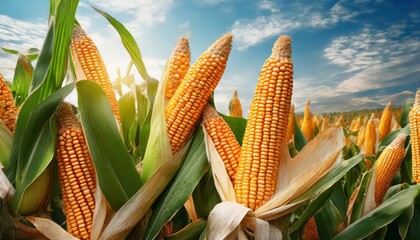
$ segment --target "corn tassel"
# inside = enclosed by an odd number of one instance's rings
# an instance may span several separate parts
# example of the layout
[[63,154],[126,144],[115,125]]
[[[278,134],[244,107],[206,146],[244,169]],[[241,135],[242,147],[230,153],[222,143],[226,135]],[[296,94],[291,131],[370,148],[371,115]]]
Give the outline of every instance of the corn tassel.
[[[101,86],[109,100],[113,112],[119,123],[120,121],[119,106],[107,71],[105,65],[99,52],[93,41],[91,39],[85,32],[85,31],[78,27],[74,27],[74,28],[71,46],[73,59],[74,59],[75,63],[77,79],[80,80],[86,79],[95,81]],[[81,69],[77,69],[79,64]]]
[[174,94],[176,90],[179,86],[182,80],[186,74],[190,65],[191,58],[190,54],[190,50],[189,41],[187,37],[181,37],[178,41],[176,46],[172,53],[169,65],[169,71],[165,93],[166,98],[171,99]]
[[231,47],[232,37],[231,33],[228,33],[219,39],[208,48],[189,69],[187,73],[173,96],[170,100],[166,108],[166,123],[172,152],[176,153],[186,141],[196,125],[207,102],[222,76],[230,53]]
[[304,115],[302,125],[302,131],[307,141],[310,141],[313,137],[314,132],[314,128],[312,120],[312,116],[310,110],[310,101],[309,99],[305,106]]
[[420,183],[420,90],[417,90],[415,100],[413,107],[410,111],[409,115],[410,131],[410,137],[412,152],[412,171],[413,179],[416,183]]
[[287,129],[286,142],[290,142],[293,138],[294,134],[294,105],[291,105],[290,109],[290,113],[289,113]]
[[392,112],[392,103],[388,103],[386,107],[384,109],[380,120],[379,127],[379,141],[381,141],[384,137],[388,135],[391,130],[391,123],[393,115]]
[[235,181],[235,193],[237,202],[253,210],[257,209],[270,199],[275,190],[278,171],[281,163],[282,150],[282,146],[285,142],[288,119],[290,109],[293,86],[293,64],[291,58],[291,39],[287,36],[280,36],[274,45],[271,56],[266,60],[261,71],[255,91],[243,140],[239,164]]
[[234,95],[231,100],[229,104],[229,115],[232,116],[237,117],[241,117],[243,116],[242,111],[242,106],[240,101],[237,95],[237,90],[235,90],[234,93]]
[[12,93],[9,87],[6,83],[4,79],[2,74],[0,74],[0,120],[4,122],[4,123],[13,134],[14,131],[17,117],[18,113],[17,109],[15,105]]
[[373,112],[366,126],[365,131],[365,137],[364,141],[365,151],[365,156],[374,156],[376,152],[376,142],[377,138],[376,133],[376,126],[374,120],[374,114]]
[[94,195],[96,184],[95,170],[93,164],[85,139],[81,125],[74,114],[71,105],[63,102],[57,112],[58,140],[57,158],[58,162],[59,178],[63,196],[63,201],[66,214],[67,224],[67,231],[79,239],[90,239],[95,203]]
[[400,167],[405,155],[405,150],[404,145],[407,135],[399,134],[395,140],[389,145],[383,151],[376,162],[376,169],[375,192],[375,201],[377,205],[381,204],[384,196],[388,189],[395,174],[399,171]]
[[240,158],[241,147],[236,139],[235,135],[233,133],[230,128],[220,115],[216,112],[217,111],[208,104],[203,111],[203,117],[202,122],[207,132],[211,138],[214,144],[216,149],[224,163],[228,174],[233,184],[235,179],[236,169],[237,171],[239,156]]

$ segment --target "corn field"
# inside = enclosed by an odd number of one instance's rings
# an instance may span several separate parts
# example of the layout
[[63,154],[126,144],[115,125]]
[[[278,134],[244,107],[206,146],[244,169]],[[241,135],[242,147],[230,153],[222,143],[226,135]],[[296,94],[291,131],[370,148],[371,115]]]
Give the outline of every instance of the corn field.
[[[243,118],[244,110],[236,89],[229,104],[229,116],[220,113],[214,104],[213,93],[227,67],[235,35],[229,32],[217,39],[209,40],[208,48],[195,60],[191,58],[189,37],[180,37],[158,80],[149,74],[143,61],[139,45],[125,26],[101,9],[92,7],[110,23],[131,58],[130,71],[112,82],[94,42],[75,18],[78,0],[51,0],[48,30],[41,50],[33,49],[20,53],[13,80],[0,77],[0,239],[210,239],[420,239],[420,141],[420,90],[402,106],[394,106],[390,103],[382,109],[370,109],[348,112],[319,114],[311,111],[308,100],[303,114],[297,113],[293,105],[293,41],[288,35],[278,36],[261,69],[247,119]],[[136,70],[143,80],[139,85],[131,73]],[[66,98],[76,92],[77,102],[69,103]],[[2,48],[13,55],[14,50]]]

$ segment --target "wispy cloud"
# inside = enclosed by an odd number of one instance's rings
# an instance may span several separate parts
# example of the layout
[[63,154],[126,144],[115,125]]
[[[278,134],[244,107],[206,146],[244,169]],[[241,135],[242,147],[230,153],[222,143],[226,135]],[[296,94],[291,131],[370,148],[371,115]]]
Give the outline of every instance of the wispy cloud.
[[204,3],[211,5],[216,5],[225,1],[227,0],[203,0]]
[[[25,21],[17,19],[4,15],[0,14],[0,47],[10,48],[22,52],[30,48],[36,48],[41,49],[47,27],[47,20],[37,19],[30,21]],[[0,49],[0,64],[1,68],[0,70],[6,79],[10,80],[13,78],[14,68],[17,60],[17,56],[5,53]]]
[[[420,37],[404,37],[408,27],[404,24],[395,24],[383,30],[378,30],[370,26],[366,27],[359,32],[348,36],[343,36],[333,39],[324,51],[324,57],[332,64],[338,65],[343,67],[343,73],[348,73],[351,75],[346,78],[337,86],[337,90],[343,92],[357,92],[396,86],[401,85],[402,81],[395,81],[400,78],[420,72]],[[413,80],[411,81],[418,81],[418,79]]]
[[149,27],[157,23],[164,22],[167,14],[171,9],[173,4],[173,0],[161,0],[157,1],[153,0],[127,0],[122,3],[118,1],[110,0],[92,0],[93,4],[106,9],[111,9],[116,12],[122,12],[129,15],[135,19],[132,25],[145,25]]
[[280,11],[280,10],[276,3],[272,0],[262,0],[258,2],[258,10],[267,10],[273,13],[276,13]]
[[244,49],[257,44],[268,38],[284,33],[295,31],[301,29],[311,29],[328,28],[342,22],[350,21],[361,14],[368,13],[374,11],[362,6],[355,4],[354,6],[345,1],[340,1],[329,8],[316,2],[309,4],[302,4],[300,2],[279,8],[272,1],[266,0],[261,0],[257,5],[259,9],[267,9],[272,6],[274,10],[268,15],[260,15],[253,19],[242,19],[235,21],[232,27],[232,31],[236,38],[239,49]]

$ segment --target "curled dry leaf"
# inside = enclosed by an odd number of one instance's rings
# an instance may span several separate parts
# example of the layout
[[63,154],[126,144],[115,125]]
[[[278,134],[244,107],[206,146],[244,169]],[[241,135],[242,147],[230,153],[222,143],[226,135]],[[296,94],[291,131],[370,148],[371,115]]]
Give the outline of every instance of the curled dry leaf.
[[26,219],[30,221],[43,235],[52,240],[75,240],[79,239],[75,237],[63,229],[63,228],[53,221],[49,219],[44,218],[32,217],[26,217]]

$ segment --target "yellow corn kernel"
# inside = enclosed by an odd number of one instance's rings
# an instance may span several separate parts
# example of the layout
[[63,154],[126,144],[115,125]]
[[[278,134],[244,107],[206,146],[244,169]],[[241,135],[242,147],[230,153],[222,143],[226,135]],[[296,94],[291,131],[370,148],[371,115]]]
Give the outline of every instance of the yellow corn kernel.
[[314,217],[311,217],[306,224],[303,231],[303,239],[308,240],[318,240],[319,238],[317,229],[316,222]]
[[388,103],[386,107],[384,109],[380,120],[378,132],[379,132],[379,141],[381,141],[384,137],[388,135],[391,130],[392,112],[392,103]]
[[229,115],[231,116],[238,117],[242,117],[242,108],[241,103],[237,95],[237,91],[235,88],[234,95],[231,100],[229,104]]
[[288,120],[290,109],[293,86],[293,63],[291,59],[291,38],[287,36],[280,36],[275,43],[273,49],[271,56],[266,60],[262,68],[255,91],[243,140],[238,168],[235,180],[235,193],[237,202],[253,210],[257,209],[270,199],[274,192],[279,168],[281,163],[282,147],[285,141]]
[[186,74],[190,65],[191,58],[190,54],[190,50],[189,41],[187,37],[181,37],[178,41],[176,46],[172,53],[172,55],[169,64],[169,72],[165,91],[165,95],[168,99],[172,98],[172,97]]
[[73,112],[71,105],[63,102],[60,106],[57,112],[58,139],[57,154],[59,177],[63,198],[63,202],[66,214],[67,226],[67,231],[79,239],[90,239],[95,203],[94,195],[96,184],[96,179],[94,166],[86,143],[82,128],[80,123]]
[[202,122],[208,134],[211,138],[214,144],[216,149],[224,163],[228,174],[233,184],[234,183],[236,172],[238,165],[238,161],[240,156],[241,148],[234,134],[228,125],[223,119],[216,111],[216,110],[209,105],[207,105],[203,111],[203,115]]
[[166,123],[172,152],[176,153],[185,142],[193,130],[207,102],[222,76],[230,53],[232,40],[232,33],[227,33],[210,46],[197,60],[189,69],[186,75],[170,100],[166,108]]
[[312,115],[310,109],[310,100],[308,100],[307,104],[306,102],[304,113],[302,125],[302,131],[307,141],[310,141],[313,137],[314,132],[314,128],[312,120]]
[[111,82],[107,71],[105,65],[99,52],[93,41],[91,39],[85,32],[85,31],[78,27],[74,27],[73,35],[71,44],[72,54],[74,61],[80,63],[81,69],[77,69],[79,64],[76,64],[76,69],[77,79],[80,80],[86,79],[95,81],[101,86],[109,100],[113,112],[119,123],[120,120],[119,108],[115,93],[113,90]]
[[399,134],[395,140],[389,145],[383,151],[376,162],[376,169],[375,192],[375,201],[377,205],[381,204],[384,196],[390,186],[392,180],[395,174],[399,171],[400,167],[405,155],[405,150],[404,145],[407,135]]
[[376,133],[376,126],[374,120],[374,114],[373,112],[366,126],[365,131],[365,137],[364,141],[365,151],[365,156],[374,156],[376,152],[376,142],[377,138]]
[[416,183],[420,183],[420,90],[417,90],[415,100],[413,107],[410,111],[409,115],[410,131],[410,137],[412,152],[412,171],[413,179]]
[[17,109],[15,105],[12,93],[9,87],[6,83],[4,79],[2,74],[0,74],[0,120],[4,122],[4,123],[13,134],[14,130],[18,113]]
[[290,113],[289,113],[287,129],[286,142],[290,142],[293,138],[294,134],[294,105],[292,104],[290,108]]

